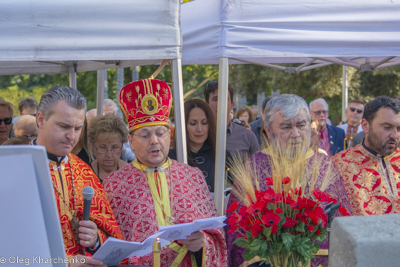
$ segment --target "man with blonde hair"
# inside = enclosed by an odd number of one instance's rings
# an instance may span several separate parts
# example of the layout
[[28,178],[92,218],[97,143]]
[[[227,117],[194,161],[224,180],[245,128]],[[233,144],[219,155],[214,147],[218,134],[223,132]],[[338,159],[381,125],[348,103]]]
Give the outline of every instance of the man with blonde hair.
[[34,116],[30,115],[23,115],[14,123],[13,127],[15,134],[16,137],[19,137],[23,136],[27,137],[31,140],[35,139],[37,137],[38,133],[38,128],[36,123],[36,119]]
[[12,104],[0,98],[0,145],[4,143],[8,139],[11,128],[12,121],[13,115],[13,108]]

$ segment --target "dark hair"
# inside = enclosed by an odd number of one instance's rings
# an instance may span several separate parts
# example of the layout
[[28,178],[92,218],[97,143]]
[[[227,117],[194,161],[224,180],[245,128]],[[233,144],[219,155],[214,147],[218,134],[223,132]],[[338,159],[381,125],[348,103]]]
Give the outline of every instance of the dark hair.
[[263,114],[265,110],[265,108],[267,104],[273,97],[274,96],[270,96],[266,97],[262,103],[262,107],[261,108]]
[[[218,81],[211,81],[206,84],[204,92],[205,101],[208,103],[209,103],[209,98],[211,94],[212,93],[217,90],[218,90]],[[228,89],[230,97],[231,103],[233,102],[233,88],[231,84],[229,82],[228,84]]]
[[214,116],[211,109],[207,103],[199,99],[190,99],[186,101],[185,100],[184,106],[185,118],[186,140],[188,156],[188,164],[192,166],[194,166],[194,164],[193,160],[191,156],[191,151],[189,147],[189,137],[187,129],[187,125],[189,120],[189,114],[191,110],[195,108],[199,108],[203,110],[206,116],[208,123],[209,126],[208,131],[208,136],[207,140],[211,148],[212,153],[215,155],[216,139],[216,125]]
[[365,102],[359,99],[355,99],[351,100],[348,104],[349,105],[352,103],[361,104],[365,106]]
[[22,99],[21,99],[18,105],[19,112],[22,113],[23,109],[28,107],[34,109],[38,110],[38,104],[36,99],[32,97],[26,97]]
[[67,86],[54,86],[49,89],[42,95],[38,109],[44,116],[46,120],[54,113],[53,106],[62,100],[66,102],[69,106],[79,110],[86,109],[86,100],[84,96],[77,90]]
[[28,137],[24,136],[19,136],[17,137],[13,137],[5,141],[2,145],[29,145],[30,143],[30,139]]
[[245,112],[247,112],[249,114],[249,118],[248,123],[251,123],[253,121],[250,109],[246,107],[240,107],[236,112],[235,117],[236,119],[240,119],[238,118]]
[[397,100],[393,98],[391,98],[387,96],[381,96],[377,97],[373,100],[369,102],[365,105],[363,117],[365,119],[371,124],[376,115],[376,114],[380,108],[388,108],[392,109],[397,115],[400,111],[400,101]]

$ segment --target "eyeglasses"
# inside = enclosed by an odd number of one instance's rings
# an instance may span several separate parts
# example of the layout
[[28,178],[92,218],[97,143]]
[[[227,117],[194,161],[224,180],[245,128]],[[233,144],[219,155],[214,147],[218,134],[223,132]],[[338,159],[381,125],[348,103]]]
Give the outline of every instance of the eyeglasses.
[[131,134],[137,136],[139,140],[145,142],[149,140],[153,134],[158,138],[161,139],[163,139],[167,137],[169,133],[169,129],[161,129],[157,130],[155,132],[143,131],[137,134],[133,133]]
[[360,114],[364,111],[363,110],[354,108],[355,107],[351,107],[349,108],[351,112],[353,112],[357,111],[358,114]]
[[310,111],[312,112],[316,115],[318,116],[322,114],[325,115],[327,115],[329,111],[327,110],[319,110],[315,111]]
[[7,118],[3,119],[0,119],[0,125],[1,125],[3,121],[5,125],[10,125],[12,122],[12,118]]
[[111,151],[112,154],[117,154],[121,153],[122,147],[112,147],[111,149],[105,148],[107,147],[102,147],[98,148],[95,146],[94,146],[98,152],[98,153],[103,154],[108,153],[106,152]]

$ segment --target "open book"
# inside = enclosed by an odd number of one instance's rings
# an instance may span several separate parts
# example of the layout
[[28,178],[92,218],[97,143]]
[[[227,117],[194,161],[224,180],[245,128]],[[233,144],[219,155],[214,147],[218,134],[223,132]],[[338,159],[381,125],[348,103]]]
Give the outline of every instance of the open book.
[[125,241],[110,237],[106,241],[93,256],[93,258],[100,260],[110,266],[116,265],[125,258],[133,256],[143,256],[152,252],[152,246],[154,241],[158,238],[160,238],[161,248],[170,244],[171,241],[183,239],[195,232],[205,230],[219,228],[225,226],[224,221],[226,220],[226,216],[220,216],[211,218],[201,219],[193,222],[160,227],[159,231],[149,237],[141,243]]

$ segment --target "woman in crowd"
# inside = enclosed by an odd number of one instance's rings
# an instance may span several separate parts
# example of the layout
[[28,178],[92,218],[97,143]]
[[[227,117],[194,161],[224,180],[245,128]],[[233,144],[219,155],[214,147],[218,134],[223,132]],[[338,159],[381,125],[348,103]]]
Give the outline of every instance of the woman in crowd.
[[[186,136],[186,140],[188,155],[188,164],[191,166],[198,167],[203,173],[211,193],[214,192],[215,161],[216,133],[216,126],[213,114],[207,103],[199,99],[191,99],[184,102]],[[176,154],[175,150],[170,150],[169,157],[176,160]]]
[[124,144],[127,140],[128,131],[122,119],[112,114],[105,114],[107,115],[98,116],[92,119],[89,126],[88,137],[96,158],[91,164],[91,167],[99,178],[101,182],[110,174],[127,165],[127,162],[120,160],[121,152]]
[[249,108],[245,107],[242,107],[238,109],[235,116],[235,119],[241,119],[247,123],[248,124],[252,122],[253,121],[252,118],[251,114],[252,114]]
[[88,141],[88,133],[87,135],[88,128],[87,121],[86,117],[85,117],[83,130],[82,128],[80,139],[71,152],[72,153],[81,159],[90,166],[90,162],[94,161],[94,157]]

